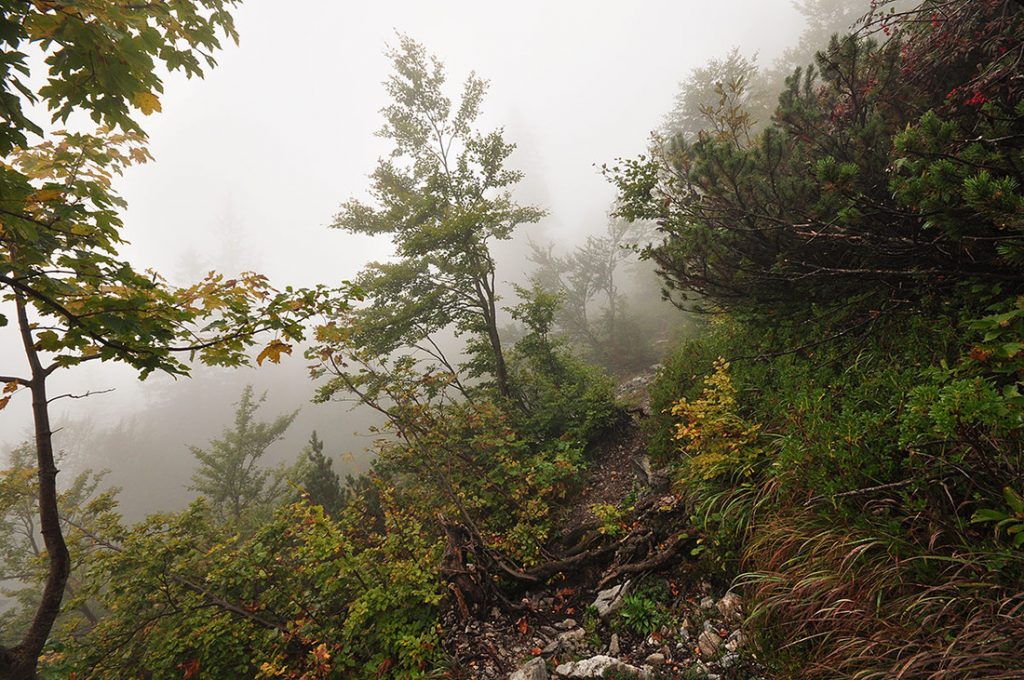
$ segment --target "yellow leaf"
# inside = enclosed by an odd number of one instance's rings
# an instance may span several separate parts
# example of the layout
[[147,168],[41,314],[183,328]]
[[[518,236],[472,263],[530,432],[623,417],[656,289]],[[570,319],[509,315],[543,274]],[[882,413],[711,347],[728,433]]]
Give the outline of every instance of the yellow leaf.
[[42,189],[32,193],[27,200],[34,202],[47,202],[59,199],[62,195],[62,191],[58,189]]
[[11,398],[10,396],[8,396],[0,398],[0,410],[2,410],[6,407],[9,402]]
[[148,92],[139,92],[132,95],[132,101],[135,106],[140,109],[144,115],[149,115],[155,112],[162,112],[162,107],[160,101],[156,96]]
[[20,384],[15,381],[10,381],[5,384],[2,391],[2,394],[10,394],[16,392]]
[[292,351],[292,345],[276,339],[271,342],[261,351],[257,357],[257,364],[261,366],[264,360],[268,360],[276,364],[280,363],[281,354],[286,354],[291,355]]

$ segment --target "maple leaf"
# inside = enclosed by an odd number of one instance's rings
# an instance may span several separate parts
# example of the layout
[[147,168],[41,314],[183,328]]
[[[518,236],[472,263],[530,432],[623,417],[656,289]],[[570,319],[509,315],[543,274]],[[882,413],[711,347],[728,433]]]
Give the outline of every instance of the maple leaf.
[[261,366],[264,360],[268,360],[279,365],[282,354],[286,354],[291,355],[293,349],[291,344],[275,339],[268,344],[257,356],[257,364]]
[[158,98],[150,92],[138,92],[133,94],[131,98],[132,102],[143,114],[148,116],[153,113],[162,111],[162,106]]

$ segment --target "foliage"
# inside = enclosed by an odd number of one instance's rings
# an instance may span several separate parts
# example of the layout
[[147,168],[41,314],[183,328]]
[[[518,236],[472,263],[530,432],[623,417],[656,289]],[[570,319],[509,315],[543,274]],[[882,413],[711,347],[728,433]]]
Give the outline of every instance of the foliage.
[[618,626],[644,637],[658,631],[663,627],[672,625],[673,619],[671,612],[662,603],[669,599],[667,588],[659,581],[645,581],[624,596],[622,606],[615,616],[614,625]]
[[324,453],[324,442],[318,438],[316,431],[313,431],[303,453],[305,458],[301,477],[298,482],[311,504],[321,506],[328,515],[336,516],[350,499],[351,495],[352,478],[348,487],[343,486],[339,475],[333,468],[333,460]]
[[[0,472],[0,562],[4,565],[0,578],[4,583],[2,594],[13,599],[15,603],[0,616],[0,643],[15,644],[30,622],[38,606],[40,587],[45,581],[48,568],[45,549],[40,536],[37,504],[38,492],[33,447],[28,441],[13,449],[9,458],[10,467]],[[62,614],[57,620],[55,637],[62,638],[72,634],[80,634],[98,620],[102,612],[91,602],[81,596],[80,566],[89,560],[92,546],[86,534],[103,530],[119,519],[116,513],[116,488],[99,490],[106,474],[87,470],[76,476],[61,491],[58,499],[62,528],[67,538],[72,573],[66,585],[66,598]]]
[[283,468],[276,470],[261,468],[258,463],[270,446],[281,438],[299,412],[281,415],[269,423],[255,420],[256,411],[266,398],[266,394],[255,400],[251,384],[244,388],[236,407],[233,428],[224,430],[220,438],[212,441],[207,449],[189,447],[199,464],[192,477],[194,485],[190,487],[207,499],[214,515],[221,522],[235,530],[247,532],[269,517],[274,505],[284,500],[287,490],[287,471]]
[[737,412],[736,392],[728,373],[729,363],[720,357],[715,363],[714,372],[704,380],[704,387],[700,398],[689,402],[684,396],[671,406],[671,414],[679,419],[673,437],[687,451],[693,451],[687,457],[688,476],[706,480],[724,474],[750,477],[762,450],[758,445],[760,426],[745,422]]
[[584,444],[591,443],[611,426],[620,414],[614,402],[613,383],[603,372],[574,357],[571,351],[553,333],[558,299],[535,282],[531,288],[516,288],[522,302],[510,309],[513,318],[524,325],[526,332],[515,344],[509,358],[510,375],[514,378],[515,394],[521,408],[513,413],[520,431],[527,437],[538,442],[561,438]]
[[748,144],[737,134],[707,135],[614,167],[611,172],[619,187],[623,216],[657,220],[665,240],[647,252],[663,271],[670,289],[746,313],[805,315],[812,304],[843,304],[848,297],[870,292],[883,297],[897,286],[905,297],[950,290],[965,280],[1020,284],[1018,220],[1020,149],[1014,143],[1021,122],[1019,84],[1010,76],[1021,45],[1017,4],[1000,0],[951,3],[929,21],[919,20],[929,6],[897,17],[887,14],[871,28],[883,28],[894,36],[881,44],[864,35],[835,38],[814,67],[793,72],[770,125]]
[[449,369],[454,370],[431,336],[449,327],[477,341],[471,346],[474,373],[493,376],[498,393],[507,398],[510,388],[498,328],[495,262],[489,249],[492,241],[509,239],[518,225],[537,221],[544,213],[537,208],[518,206],[510,193],[523,174],[505,167],[515,147],[504,140],[501,129],[484,134],[474,129],[487,83],[471,73],[456,107],[444,91],[446,77],[442,63],[409,37],[399,35],[399,46],[388,53],[395,71],[385,85],[393,102],[382,110],[386,122],[377,134],[394,144],[390,157],[380,160],[371,177],[373,206],[353,199],[343,205],[333,225],[353,233],[390,236],[397,258],[367,267],[358,280],[370,302],[353,317],[347,342],[358,352],[385,356],[399,349],[419,347]]
[[[43,135],[43,127],[29,118],[25,105],[42,102],[52,111],[54,120],[66,121],[74,111],[86,111],[95,122],[127,132],[142,133],[134,112],[148,115],[161,109],[158,95],[164,89],[156,65],[185,72],[189,77],[203,75],[203,70],[216,64],[212,54],[221,47],[220,36],[238,40],[230,10],[237,0],[205,0],[178,2],[171,4],[120,4],[91,0],[72,0],[60,2],[3,2],[0,29],[5,56],[0,69],[3,84],[0,97],[3,124],[0,128],[0,153],[6,156],[14,147],[27,145],[27,134]],[[32,68],[46,62],[47,83],[35,91],[31,90],[40,79]],[[29,52],[41,52],[41,58],[29,58]],[[112,53],[120,56],[116,60],[104,58]]]
[[[147,115],[160,110],[161,67],[201,76],[223,37],[236,38],[230,12],[234,0],[183,0],[171,3],[120,4],[91,0],[63,2],[2,2],[0,24],[4,56],[0,61],[0,144],[5,162],[0,167],[0,298],[16,310],[16,332],[28,361],[28,374],[0,376],[4,386],[0,409],[24,388],[32,394],[40,525],[49,567],[35,617],[16,646],[0,649],[0,676],[30,677],[62,604],[71,563],[59,516],[49,403],[66,395],[48,396],[47,381],[54,372],[94,360],[123,362],[144,378],[155,371],[186,376],[192,358],[214,365],[236,366],[247,363],[257,334],[270,330],[276,334],[257,359],[278,361],[304,333],[303,321],[322,310],[346,303],[325,288],[277,291],[263,276],[250,272],[230,279],[213,272],[193,286],[173,287],[153,271],[139,271],[121,257],[123,203],[112,184],[128,165],[149,159],[135,111]],[[94,133],[45,130],[26,113],[37,102],[53,111],[53,122],[67,122],[75,110],[87,114],[100,128]],[[0,326],[8,325],[8,317],[0,313]]]
[[107,542],[90,567],[92,594],[109,612],[86,638],[67,647],[67,664],[96,678],[139,677],[140,668],[161,677],[177,677],[185,673],[222,678],[420,677],[440,654],[434,616],[442,592],[435,571],[441,546],[425,532],[419,522],[391,500],[384,489],[385,527],[378,533],[368,528],[364,516],[353,506],[333,520],[320,507],[301,503],[280,508],[273,519],[248,539],[223,538],[206,504],[199,502],[177,516],[155,518],[122,534],[117,544]]

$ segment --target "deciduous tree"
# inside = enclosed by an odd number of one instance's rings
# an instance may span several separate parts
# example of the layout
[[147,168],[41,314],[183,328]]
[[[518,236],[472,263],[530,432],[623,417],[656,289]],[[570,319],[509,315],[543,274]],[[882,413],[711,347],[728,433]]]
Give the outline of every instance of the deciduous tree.
[[[0,145],[6,160],[0,167],[0,294],[9,307],[0,324],[6,326],[12,308],[28,368],[2,371],[0,407],[24,390],[31,394],[38,476],[40,530],[50,567],[33,621],[17,645],[0,649],[0,678],[31,678],[63,599],[70,563],[60,521],[49,404],[65,395],[49,395],[48,380],[54,373],[90,361],[117,361],[131,366],[143,377],[155,371],[186,375],[189,367],[182,355],[222,366],[245,363],[256,333],[269,329],[278,333],[261,356],[275,360],[290,349],[289,340],[302,336],[302,320],[315,310],[321,291],[277,292],[262,275],[247,274],[231,279],[213,273],[200,283],[184,288],[171,286],[154,272],[137,270],[120,257],[123,200],[114,191],[112,181],[128,164],[148,160],[137,115],[159,111],[162,86],[157,65],[201,76],[223,37],[237,37],[229,11],[236,0],[185,0],[162,3],[126,3],[91,0],[32,2],[0,2],[0,38],[5,50],[0,65]],[[101,126],[96,133],[50,132],[30,117],[28,103],[45,104],[56,123],[85,115]],[[28,50],[40,51],[46,62],[27,58]],[[32,71],[45,62],[45,74]]]
[[381,159],[371,177],[371,204],[353,199],[343,205],[333,225],[351,232],[390,237],[395,248],[395,260],[369,266],[358,279],[370,303],[355,317],[349,343],[378,356],[431,343],[429,353],[440,353],[431,336],[448,327],[476,339],[477,364],[492,375],[497,392],[506,398],[512,393],[498,326],[498,299],[495,262],[489,248],[492,241],[508,239],[518,225],[537,221],[544,214],[537,208],[518,205],[511,196],[511,189],[523,175],[507,166],[515,145],[505,141],[502,131],[480,132],[475,127],[487,83],[472,74],[466,79],[460,100],[454,104],[445,91],[447,77],[442,63],[409,37],[399,36],[399,46],[388,53],[395,71],[385,85],[393,102],[382,110],[386,122],[378,134],[394,143],[390,157]]

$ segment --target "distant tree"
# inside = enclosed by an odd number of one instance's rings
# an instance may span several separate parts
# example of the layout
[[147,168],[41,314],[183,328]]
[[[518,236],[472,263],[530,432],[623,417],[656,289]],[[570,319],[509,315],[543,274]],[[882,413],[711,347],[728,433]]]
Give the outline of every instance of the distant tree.
[[299,483],[308,495],[309,501],[324,508],[327,513],[333,515],[340,511],[348,499],[350,494],[343,485],[338,474],[333,468],[333,460],[324,453],[324,442],[318,438],[316,431],[313,431],[303,453],[305,460],[304,471]]
[[269,469],[261,467],[259,463],[269,447],[281,438],[299,412],[279,416],[270,422],[258,422],[254,416],[267,395],[254,399],[251,385],[245,387],[237,404],[233,427],[225,429],[220,438],[212,441],[207,449],[189,447],[200,464],[193,476],[193,489],[208,499],[215,514],[222,522],[244,531],[252,530],[262,521],[268,519],[273,506],[285,499],[287,473],[283,468]]
[[703,134],[744,144],[749,143],[751,134],[769,123],[773,100],[777,93],[773,93],[761,74],[755,58],[742,56],[734,47],[725,58],[713,58],[702,66],[693,69],[681,83],[672,109],[666,116],[659,135],[663,141],[670,143],[677,138],[681,141],[694,142]]
[[475,373],[491,375],[497,392],[505,398],[512,394],[499,330],[495,262],[489,244],[510,238],[517,225],[538,221],[543,211],[518,205],[511,197],[511,189],[523,176],[506,165],[515,145],[505,141],[501,130],[484,133],[474,129],[487,83],[471,73],[456,106],[445,92],[446,76],[443,64],[412,39],[400,35],[399,46],[388,53],[395,71],[385,84],[393,102],[382,110],[386,122],[378,134],[394,143],[390,156],[379,161],[371,182],[372,204],[351,200],[343,205],[333,225],[354,233],[389,236],[395,248],[395,259],[367,267],[357,279],[369,303],[353,316],[346,343],[355,350],[379,357],[403,349],[420,348],[454,370],[431,336],[452,326],[458,334],[468,334]]
[[553,318],[554,331],[588,354],[589,358],[615,370],[630,367],[634,361],[645,362],[643,343],[636,335],[639,316],[621,289],[625,265],[637,258],[637,252],[652,236],[650,223],[628,221],[612,216],[604,234],[587,238],[584,244],[563,255],[555,253],[553,243],[545,248],[533,243],[530,258],[538,267],[533,276],[536,285],[557,295],[559,302]]

